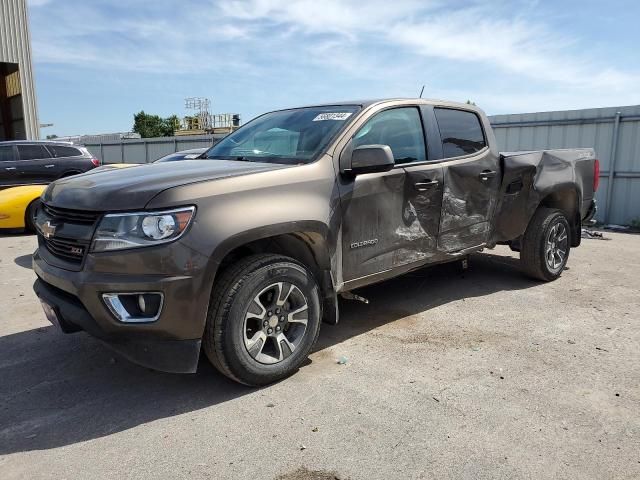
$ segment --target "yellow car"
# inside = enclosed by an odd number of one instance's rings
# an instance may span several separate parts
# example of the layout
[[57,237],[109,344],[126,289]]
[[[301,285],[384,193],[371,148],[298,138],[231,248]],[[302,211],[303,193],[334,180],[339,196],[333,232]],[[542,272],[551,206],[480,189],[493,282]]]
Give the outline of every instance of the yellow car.
[[37,208],[40,203],[40,196],[48,185],[26,185],[6,188],[0,191],[0,230],[20,230],[35,231],[34,219]]

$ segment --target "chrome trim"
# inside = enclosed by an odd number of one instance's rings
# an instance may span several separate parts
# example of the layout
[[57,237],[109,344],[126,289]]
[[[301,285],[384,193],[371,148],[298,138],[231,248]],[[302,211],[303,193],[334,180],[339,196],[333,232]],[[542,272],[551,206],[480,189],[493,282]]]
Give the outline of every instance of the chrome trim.
[[186,211],[190,210],[190,211],[194,212],[197,207],[193,206],[189,206],[174,208],[167,210],[164,209],[160,210],[144,210],[135,212],[131,212],[113,213],[105,214],[103,218],[112,217],[134,216],[153,215],[157,215],[168,214]]
[[[146,292],[118,292],[102,293],[102,299],[108,309],[117,320],[123,323],[151,323],[157,321],[161,314],[164,304],[164,296],[163,292],[148,291]],[[153,317],[132,317],[128,312],[118,297],[121,295],[144,295],[146,294],[153,294],[160,295],[160,303],[157,314]]]

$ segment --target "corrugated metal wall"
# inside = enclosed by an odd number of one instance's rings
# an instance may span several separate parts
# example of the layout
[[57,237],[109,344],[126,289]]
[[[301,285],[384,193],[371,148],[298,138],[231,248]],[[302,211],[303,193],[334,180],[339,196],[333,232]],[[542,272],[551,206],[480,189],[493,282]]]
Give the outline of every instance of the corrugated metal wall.
[[26,0],[0,0],[0,62],[19,63],[20,75],[24,116],[26,139],[39,139],[39,127],[31,54],[31,47]]
[[601,163],[601,182],[597,197],[599,209],[597,219],[603,222],[619,224],[629,224],[634,220],[640,220],[640,105],[633,106],[565,111],[490,116],[500,151],[533,150],[560,148],[589,147],[594,148]]
[[112,141],[100,143],[84,143],[88,150],[105,164],[116,163],[149,163],[161,157],[174,152],[188,149],[209,147],[215,142],[224,137],[224,135],[192,135],[188,136],[165,137],[141,139],[127,139],[120,141]]

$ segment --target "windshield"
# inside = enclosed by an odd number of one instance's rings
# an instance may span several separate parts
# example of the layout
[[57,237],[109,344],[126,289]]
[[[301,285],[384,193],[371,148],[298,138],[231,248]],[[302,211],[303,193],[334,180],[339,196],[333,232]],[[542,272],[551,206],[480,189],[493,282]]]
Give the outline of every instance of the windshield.
[[203,150],[197,151],[179,152],[172,154],[167,155],[156,160],[152,163],[160,163],[177,161],[184,160],[196,159],[200,158],[205,149],[201,149]]
[[358,110],[358,106],[340,106],[313,107],[274,112],[266,114],[257,118],[223,139],[209,150],[203,154],[203,158],[214,159],[227,159],[283,163],[309,163],[317,157],[335,136],[349,121]]

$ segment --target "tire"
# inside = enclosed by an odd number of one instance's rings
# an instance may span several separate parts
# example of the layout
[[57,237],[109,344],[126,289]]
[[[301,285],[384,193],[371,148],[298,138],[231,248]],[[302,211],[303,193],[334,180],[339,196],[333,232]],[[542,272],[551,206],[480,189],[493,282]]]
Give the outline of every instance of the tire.
[[535,213],[530,222],[522,239],[520,256],[522,267],[525,273],[532,278],[548,282],[557,279],[561,274],[565,267],[569,257],[571,241],[571,229],[566,215],[560,210],[548,208],[539,208]]
[[30,232],[36,232],[35,221],[35,217],[37,210],[41,203],[39,199],[35,199],[28,206],[25,212],[25,231]]
[[321,319],[321,306],[319,288],[313,276],[303,265],[288,257],[270,254],[260,254],[244,258],[224,271],[214,285],[203,340],[203,348],[210,362],[223,374],[236,381],[249,386],[260,386],[272,383],[293,374],[307,358],[319,334]]

